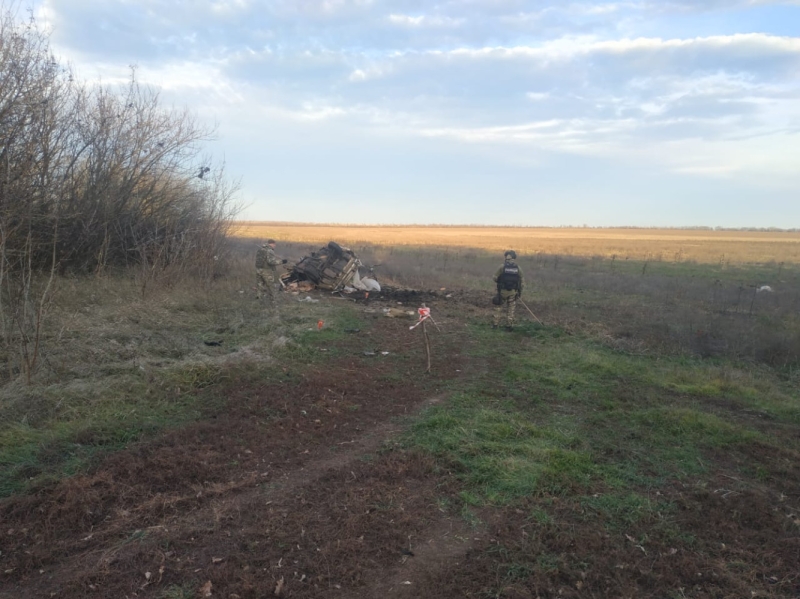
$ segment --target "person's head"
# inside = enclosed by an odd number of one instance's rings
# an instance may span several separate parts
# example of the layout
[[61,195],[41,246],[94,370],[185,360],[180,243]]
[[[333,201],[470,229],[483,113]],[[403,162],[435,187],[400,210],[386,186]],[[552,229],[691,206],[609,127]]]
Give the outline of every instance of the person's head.
[[504,255],[505,260],[515,260],[517,257],[516,252],[513,250],[507,250]]
[[265,245],[267,245],[274,249],[276,245],[276,241],[275,240],[270,238],[269,240],[268,238]]

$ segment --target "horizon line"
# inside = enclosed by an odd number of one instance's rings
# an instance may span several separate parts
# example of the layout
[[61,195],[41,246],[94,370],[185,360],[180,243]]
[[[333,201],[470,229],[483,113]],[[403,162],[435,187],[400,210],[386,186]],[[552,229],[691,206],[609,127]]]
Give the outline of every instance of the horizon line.
[[339,227],[366,228],[454,228],[499,229],[601,229],[682,230],[729,231],[776,232],[800,232],[800,227],[763,227],[749,226],[733,227],[702,225],[668,226],[648,225],[508,225],[466,224],[448,224],[434,223],[430,224],[412,223],[393,224],[383,223],[374,224],[358,223],[320,223],[297,221],[248,220],[233,220],[232,222],[237,224],[271,226]]

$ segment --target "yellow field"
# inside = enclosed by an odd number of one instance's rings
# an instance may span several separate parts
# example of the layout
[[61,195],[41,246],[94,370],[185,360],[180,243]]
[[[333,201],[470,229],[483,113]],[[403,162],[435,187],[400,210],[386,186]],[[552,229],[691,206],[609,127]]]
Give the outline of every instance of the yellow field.
[[282,241],[325,244],[332,239],[343,245],[356,247],[366,244],[390,246],[430,246],[478,248],[500,252],[511,247],[521,254],[547,253],[583,256],[600,256],[624,259],[740,263],[784,262],[800,264],[800,232],[724,231],[669,229],[524,228],[486,227],[441,227],[314,225],[260,222],[238,222],[233,233],[240,237],[265,239],[269,237]]

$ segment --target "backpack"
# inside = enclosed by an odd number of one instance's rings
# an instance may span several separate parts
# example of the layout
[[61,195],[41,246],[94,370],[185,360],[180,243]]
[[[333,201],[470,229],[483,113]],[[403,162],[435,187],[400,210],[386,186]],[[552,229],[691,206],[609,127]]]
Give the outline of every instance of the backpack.
[[505,290],[519,290],[520,274],[519,267],[514,262],[508,261],[504,263],[503,271],[497,282],[498,290],[504,289]]

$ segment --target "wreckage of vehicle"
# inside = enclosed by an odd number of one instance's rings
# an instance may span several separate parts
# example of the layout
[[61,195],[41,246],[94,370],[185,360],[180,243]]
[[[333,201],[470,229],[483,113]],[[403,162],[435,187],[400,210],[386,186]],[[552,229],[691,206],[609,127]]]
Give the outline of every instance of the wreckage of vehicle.
[[381,285],[373,278],[367,277],[361,278],[358,268],[364,266],[355,253],[350,249],[331,241],[327,245],[305,257],[292,266],[291,270],[281,276],[281,282],[288,291],[306,291],[314,288],[332,291],[352,292],[359,291],[381,291]]

